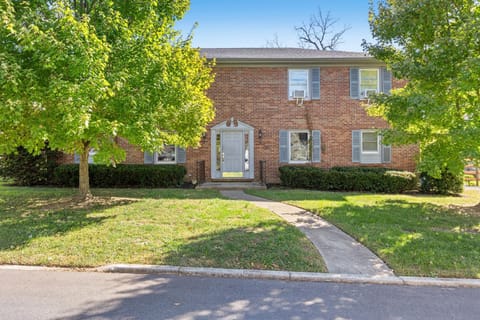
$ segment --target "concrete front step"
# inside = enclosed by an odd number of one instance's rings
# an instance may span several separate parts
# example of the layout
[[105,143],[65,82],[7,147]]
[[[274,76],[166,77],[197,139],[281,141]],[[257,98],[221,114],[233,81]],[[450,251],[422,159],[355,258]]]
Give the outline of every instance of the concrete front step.
[[199,189],[206,189],[229,190],[233,190],[254,189],[266,189],[265,185],[258,182],[206,182],[196,187]]

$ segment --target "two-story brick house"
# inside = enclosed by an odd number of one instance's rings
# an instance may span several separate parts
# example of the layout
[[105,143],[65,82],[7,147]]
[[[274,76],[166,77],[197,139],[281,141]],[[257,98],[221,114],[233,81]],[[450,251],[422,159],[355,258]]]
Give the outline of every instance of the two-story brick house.
[[336,166],[381,166],[414,171],[417,150],[415,146],[392,147],[383,145],[377,130],[388,127],[383,119],[368,116],[363,106],[372,92],[388,92],[393,88],[401,86],[404,82],[393,79],[382,63],[361,53],[282,48],[231,48],[227,49],[202,49],[202,54],[209,59],[216,59],[215,80],[208,92],[208,96],[213,100],[216,112],[215,120],[210,124],[200,147],[184,149],[169,146],[161,153],[145,153],[123,141],[123,145],[127,150],[126,163],[142,163],[159,165],[183,162],[187,168],[187,180],[194,180],[204,176],[206,181],[219,180],[249,180],[279,183],[279,166],[291,164],[308,165],[325,168]]

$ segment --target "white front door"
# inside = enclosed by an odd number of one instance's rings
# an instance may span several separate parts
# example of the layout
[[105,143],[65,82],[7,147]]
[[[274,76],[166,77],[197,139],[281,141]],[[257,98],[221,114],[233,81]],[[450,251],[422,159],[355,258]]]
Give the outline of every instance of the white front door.
[[244,135],[242,131],[237,132],[235,131],[225,131],[221,133],[222,162],[222,169],[221,167],[223,177],[233,177],[242,178],[243,176],[245,162],[244,149]]
[[232,117],[229,121],[225,121],[211,128],[211,175],[212,179],[229,179],[233,178],[254,179],[254,128],[240,121],[235,121]]

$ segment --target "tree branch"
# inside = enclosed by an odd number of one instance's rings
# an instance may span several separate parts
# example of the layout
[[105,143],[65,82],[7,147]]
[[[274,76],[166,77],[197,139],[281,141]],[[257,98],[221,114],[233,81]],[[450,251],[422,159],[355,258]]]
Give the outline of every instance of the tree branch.
[[295,28],[302,47],[304,43],[308,46],[312,46],[317,50],[335,50],[338,44],[342,43],[341,40],[345,32],[351,28],[345,25],[339,32],[335,32],[334,29],[335,25],[340,21],[332,17],[330,12],[324,15],[319,7],[317,14],[310,17],[310,21],[307,25],[304,21],[301,26]]

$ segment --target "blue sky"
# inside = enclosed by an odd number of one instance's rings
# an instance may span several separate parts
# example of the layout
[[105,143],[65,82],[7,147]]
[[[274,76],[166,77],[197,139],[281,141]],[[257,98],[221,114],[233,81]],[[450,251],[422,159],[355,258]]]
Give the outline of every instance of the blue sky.
[[303,21],[307,22],[312,14],[320,7],[323,13],[330,11],[333,17],[341,20],[337,24],[338,28],[348,25],[352,28],[346,32],[343,39],[343,44],[339,45],[338,50],[355,51],[362,51],[361,44],[362,39],[371,39],[368,21],[368,0],[191,0],[191,7],[183,19],[175,26],[187,34],[196,21],[199,25],[194,33],[193,45],[197,47],[265,47],[267,40],[272,40],[276,33],[281,44],[291,47],[296,47],[298,42],[294,26],[300,25]]

